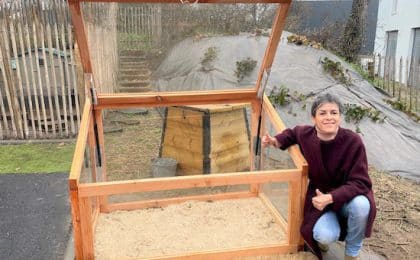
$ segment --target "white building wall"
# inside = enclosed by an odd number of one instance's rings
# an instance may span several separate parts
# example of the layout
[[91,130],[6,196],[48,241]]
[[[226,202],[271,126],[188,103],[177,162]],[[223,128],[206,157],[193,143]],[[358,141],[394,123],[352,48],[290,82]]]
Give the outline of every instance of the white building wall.
[[[413,46],[414,28],[420,28],[420,0],[379,0],[377,25],[375,41],[374,53],[383,57],[385,56],[386,52],[387,31],[398,31],[397,45],[396,50],[396,65],[399,66],[399,61],[402,56],[403,59],[402,80],[405,84],[406,78],[406,59],[411,60],[411,54]],[[399,70],[396,71],[395,79],[398,81],[399,77]],[[381,75],[383,72],[383,68],[381,68]],[[395,10],[392,6],[396,6]]]

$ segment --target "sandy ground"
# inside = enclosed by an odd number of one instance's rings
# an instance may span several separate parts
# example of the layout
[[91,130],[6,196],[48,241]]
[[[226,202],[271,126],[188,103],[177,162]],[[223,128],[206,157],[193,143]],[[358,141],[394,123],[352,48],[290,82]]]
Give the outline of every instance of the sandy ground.
[[97,259],[117,259],[123,257],[140,257],[145,258],[154,256],[180,254],[190,252],[228,249],[277,244],[284,242],[285,235],[281,228],[259,198],[242,199],[201,202],[197,201],[189,201],[179,204],[175,204],[162,208],[153,208],[130,211],[118,211],[100,215],[96,231],[95,252]]

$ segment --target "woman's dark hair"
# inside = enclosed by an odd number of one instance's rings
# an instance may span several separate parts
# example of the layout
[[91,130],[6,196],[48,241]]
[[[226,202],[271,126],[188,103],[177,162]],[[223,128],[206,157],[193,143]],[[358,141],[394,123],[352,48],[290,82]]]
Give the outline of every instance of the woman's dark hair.
[[327,103],[334,103],[338,106],[340,114],[343,112],[343,107],[341,103],[337,97],[331,94],[327,93],[319,96],[317,96],[312,105],[311,110],[311,114],[314,118],[316,114],[316,111],[322,104]]

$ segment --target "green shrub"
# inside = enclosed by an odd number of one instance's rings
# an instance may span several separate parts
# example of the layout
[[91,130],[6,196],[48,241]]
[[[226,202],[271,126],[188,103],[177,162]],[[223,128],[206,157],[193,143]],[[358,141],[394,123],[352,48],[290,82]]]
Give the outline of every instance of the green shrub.
[[249,57],[246,58],[246,59],[239,61],[236,62],[236,69],[235,74],[239,82],[243,80],[245,76],[247,76],[253,71],[256,66],[257,62],[256,60],[253,60]]
[[383,122],[385,118],[386,117],[381,117],[381,112],[375,109],[369,108],[364,108],[358,105],[354,104],[345,104],[344,107],[345,122],[354,122],[357,124],[365,117],[369,117],[372,121],[377,122]]
[[209,71],[214,69],[211,63],[217,58],[218,50],[216,47],[209,47],[204,54],[204,56],[201,60],[202,69],[205,71]]
[[336,80],[343,84],[347,85],[351,83],[350,82],[348,78],[346,76],[343,70],[344,70],[340,62],[335,62],[326,57],[325,56],[321,63],[323,64],[323,69],[328,73]]
[[289,93],[289,89],[283,85],[282,84],[279,88],[275,86],[274,86],[269,95],[269,99],[273,105],[285,106],[285,105],[289,104],[291,100],[290,97]]

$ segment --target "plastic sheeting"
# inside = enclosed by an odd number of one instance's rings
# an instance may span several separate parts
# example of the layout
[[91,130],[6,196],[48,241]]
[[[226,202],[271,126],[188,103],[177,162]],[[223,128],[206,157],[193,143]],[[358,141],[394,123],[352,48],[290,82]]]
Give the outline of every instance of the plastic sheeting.
[[[286,38],[288,33],[284,31],[271,71],[266,90],[267,95],[274,86],[282,86],[289,88],[289,93],[301,94],[306,98],[302,101],[296,101],[282,107],[276,108],[286,125],[292,127],[298,124],[311,124],[310,117],[310,106],[315,96],[320,93],[328,92],[339,96],[343,104],[356,104],[363,107],[377,109],[385,119],[383,123],[375,122],[368,118],[364,118],[359,122],[358,127],[367,149],[369,163],[379,170],[383,170],[415,180],[420,182],[420,124],[415,122],[402,112],[394,109],[383,100],[389,97],[379,92],[345,63],[341,61],[351,79],[352,84],[348,86],[340,84],[324,72],[320,60],[326,57],[339,62],[339,58],[327,51],[287,43]],[[179,43],[172,49],[154,74],[154,85],[156,90],[165,91],[200,90],[226,89],[243,88],[247,86],[254,86],[264,53],[267,46],[268,37],[257,37],[249,35],[210,37],[197,40],[190,38]],[[239,84],[235,75],[236,61],[249,57],[259,62],[252,74],[244,78]],[[208,47],[216,47],[218,51],[216,59],[212,62],[214,69],[210,71],[203,71],[201,61]],[[352,123],[346,123],[343,117],[343,127],[356,130],[356,125]]]

